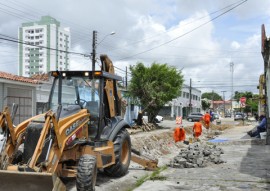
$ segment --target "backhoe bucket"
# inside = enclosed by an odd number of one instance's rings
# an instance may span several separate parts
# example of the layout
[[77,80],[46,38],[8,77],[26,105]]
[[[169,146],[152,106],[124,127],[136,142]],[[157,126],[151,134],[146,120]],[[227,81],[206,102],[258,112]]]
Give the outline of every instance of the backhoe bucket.
[[0,190],[13,191],[61,191],[65,191],[66,189],[65,185],[62,182],[57,176],[53,176],[52,174],[48,173],[26,172],[17,172],[12,171],[0,170]]

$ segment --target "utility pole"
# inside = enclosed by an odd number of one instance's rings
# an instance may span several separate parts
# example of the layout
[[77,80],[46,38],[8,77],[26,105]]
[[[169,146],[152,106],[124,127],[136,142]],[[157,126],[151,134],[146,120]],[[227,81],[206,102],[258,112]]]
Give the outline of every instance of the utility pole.
[[234,94],[233,81],[233,77],[234,67],[234,63],[232,62],[230,62],[230,66],[231,76],[231,114],[233,111],[233,100]]
[[96,52],[97,36],[97,31],[94,30],[93,33],[92,48],[92,72],[93,70],[92,74],[92,78],[93,77],[91,85],[92,87],[91,99],[94,100],[95,94],[95,83],[94,76],[95,66]]
[[212,89],[212,110],[214,113],[214,101],[213,103],[214,99],[214,91]]
[[220,91],[223,93],[223,100],[224,112],[223,110],[224,114],[224,118],[225,116],[225,97],[224,93],[227,91]]
[[125,76],[126,74],[125,79],[125,83],[126,89],[127,91],[127,83],[128,85],[127,78],[127,65],[126,67],[126,72]]
[[190,77],[190,82],[189,95],[190,95],[189,98],[189,115],[191,113],[192,109],[192,104],[191,100],[192,96],[191,93],[192,95],[192,80]]
[[94,30],[93,33],[92,48],[92,71],[95,71],[95,66],[96,52],[97,37],[97,31]]

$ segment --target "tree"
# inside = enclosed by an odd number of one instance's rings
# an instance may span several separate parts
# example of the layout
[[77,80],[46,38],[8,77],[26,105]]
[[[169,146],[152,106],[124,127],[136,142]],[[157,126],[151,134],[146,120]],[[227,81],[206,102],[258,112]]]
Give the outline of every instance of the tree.
[[223,100],[221,96],[218,94],[214,92],[206,92],[204,93],[203,93],[201,97],[202,99],[207,98],[209,100],[218,101]]
[[128,89],[129,95],[134,98],[139,100],[143,108],[143,111],[147,111],[149,122],[154,122],[154,118],[158,113],[161,108],[169,101],[175,98],[177,98],[182,87],[183,83],[183,77],[180,70],[179,72],[175,67],[169,66],[166,64],[153,63],[150,67],[145,67],[143,63],[138,63],[134,66],[130,66],[131,73],[131,77],[130,83]]
[[246,99],[249,99],[253,97],[253,93],[251,92],[245,91],[247,92],[241,92],[235,91],[234,99],[238,101],[239,101],[241,97],[246,97]]
[[211,103],[209,101],[207,98],[203,98],[205,99],[202,99],[202,109],[204,110],[208,110],[206,109],[210,108]]
[[255,94],[254,94],[251,92],[245,91],[247,92],[241,92],[235,91],[234,99],[239,102],[241,97],[246,97],[246,105],[243,109],[243,111],[247,113],[247,112],[251,112],[253,113],[258,111],[259,95]]

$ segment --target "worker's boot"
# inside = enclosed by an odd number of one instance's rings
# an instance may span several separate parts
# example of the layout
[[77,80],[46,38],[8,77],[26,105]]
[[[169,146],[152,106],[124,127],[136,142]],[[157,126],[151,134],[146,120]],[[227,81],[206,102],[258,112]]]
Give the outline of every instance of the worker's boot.
[[251,137],[252,137],[252,130],[251,130],[246,133]]

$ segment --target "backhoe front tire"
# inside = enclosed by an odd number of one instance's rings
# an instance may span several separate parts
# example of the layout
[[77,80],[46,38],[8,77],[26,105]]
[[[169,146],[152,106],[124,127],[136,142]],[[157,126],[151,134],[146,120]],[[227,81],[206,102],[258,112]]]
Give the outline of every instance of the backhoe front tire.
[[96,157],[87,154],[80,157],[78,165],[76,183],[77,191],[94,191],[97,177],[97,170]]
[[120,177],[126,174],[128,170],[131,158],[131,143],[129,134],[125,128],[124,128],[120,130],[114,139],[114,146],[115,160],[115,164],[104,169],[104,171],[107,175],[115,177]]

